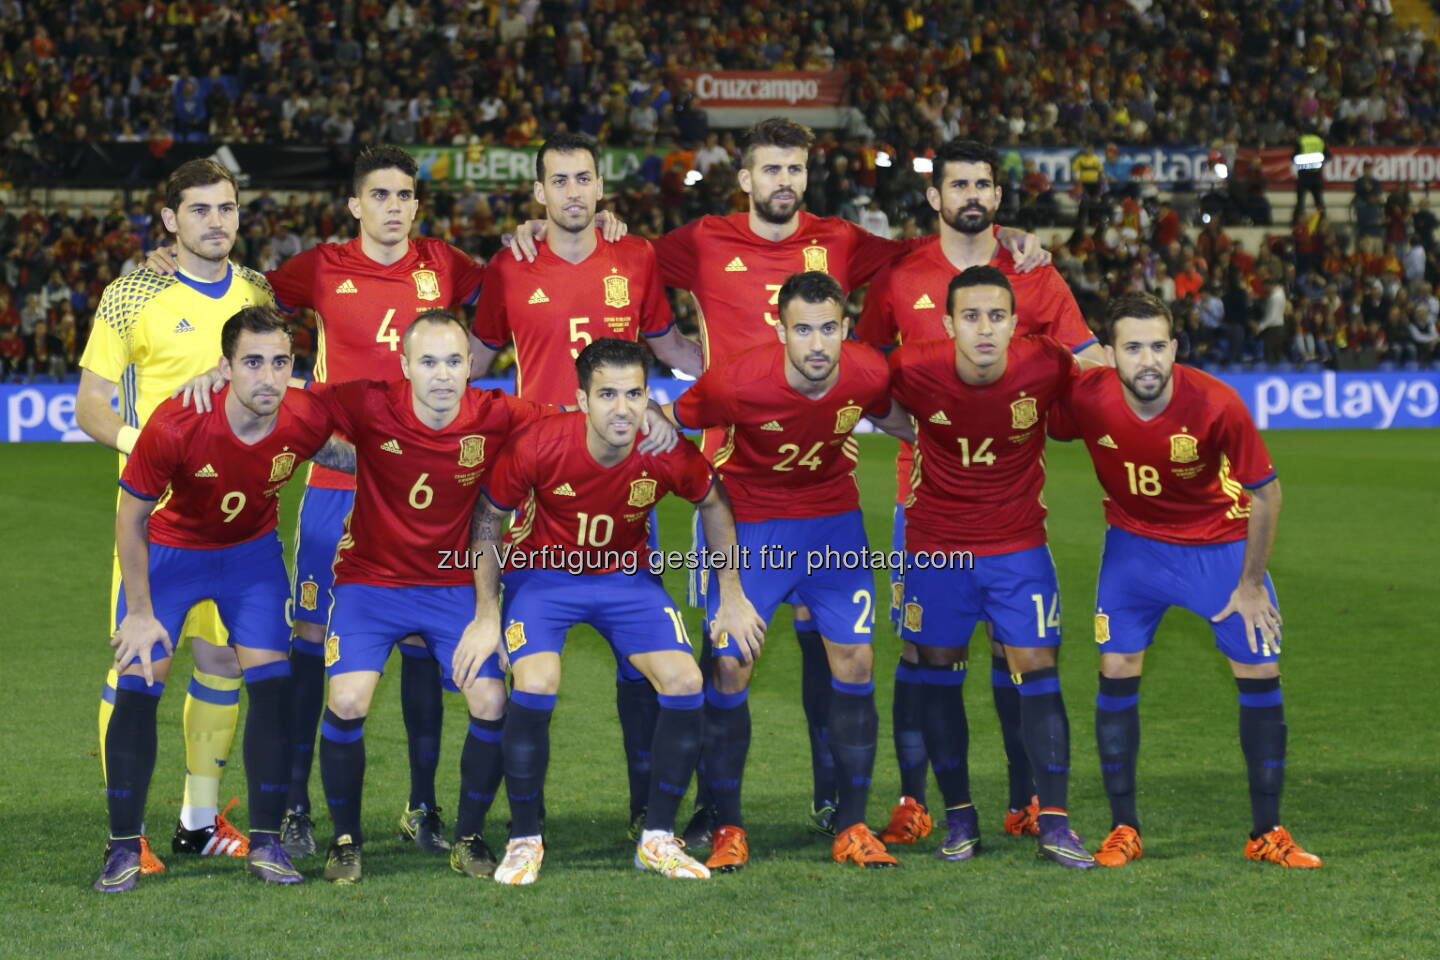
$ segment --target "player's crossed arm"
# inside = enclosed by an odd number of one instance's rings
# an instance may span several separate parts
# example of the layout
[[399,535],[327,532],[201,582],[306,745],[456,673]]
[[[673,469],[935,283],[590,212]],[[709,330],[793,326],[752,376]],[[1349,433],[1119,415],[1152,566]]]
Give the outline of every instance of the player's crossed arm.
[[354,445],[333,434],[321,449],[311,458],[314,463],[327,468],[341,472],[354,474],[356,469],[356,455]]
[[[714,571],[720,593],[720,600],[715,619],[709,624],[711,641],[718,644],[720,638],[727,637],[736,643],[747,666],[759,655],[765,636],[766,624],[744,593],[737,570],[728,566]],[[732,556],[737,546],[732,507],[721,480],[716,476],[708,494],[698,505],[700,520],[708,549]]]
[[1251,491],[1251,513],[1248,521],[1246,547],[1241,575],[1224,609],[1210,619],[1217,623],[1238,612],[1244,620],[1248,645],[1251,653],[1260,653],[1261,649],[1279,651],[1282,621],[1266,587],[1265,575],[1278,524],[1278,517],[1281,505],[1281,493],[1278,479],[1272,479]]
[[463,690],[470,688],[479,677],[480,668],[493,653],[500,649],[499,544],[506,513],[493,505],[483,492],[478,498],[472,516],[470,545],[474,575],[476,602],[474,617],[463,632],[452,659],[453,681]]
[[867,418],[876,428],[901,440],[911,443],[916,442],[913,419],[908,411],[896,401],[892,401],[891,406],[886,416],[882,418],[867,414]]
[[116,522],[116,540],[127,613],[109,642],[116,649],[114,662],[117,672],[122,672],[138,656],[147,686],[153,685],[154,680],[151,653],[155,644],[159,643],[167,655],[173,654],[173,644],[166,630],[153,614],[148,573],[148,520],[156,501],[141,498],[122,488]]

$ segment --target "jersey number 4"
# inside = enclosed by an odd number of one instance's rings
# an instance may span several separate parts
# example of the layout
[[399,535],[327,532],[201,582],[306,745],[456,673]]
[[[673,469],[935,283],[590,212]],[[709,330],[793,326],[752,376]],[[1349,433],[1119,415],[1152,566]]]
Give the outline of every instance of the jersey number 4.
[[401,338],[399,332],[391,326],[396,310],[393,308],[388,310],[381,321],[375,337],[375,342],[388,344],[389,350],[393,352],[397,350]]

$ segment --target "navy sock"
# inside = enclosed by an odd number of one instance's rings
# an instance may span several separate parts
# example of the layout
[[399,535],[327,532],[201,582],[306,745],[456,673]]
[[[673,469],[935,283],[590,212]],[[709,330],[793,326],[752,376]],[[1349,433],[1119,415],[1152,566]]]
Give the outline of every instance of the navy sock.
[[362,793],[366,761],[364,730],[365,718],[342,719],[327,708],[322,717],[320,732],[320,760],[322,784],[333,823],[335,837],[350,836],[354,843],[363,843],[363,837],[360,826]]
[[1280,799],[1283,788],[1286,762],[1287,728],[1284,717],[1283,699],[1279,677],[1261,679],[1237,678],[1239,706],[1239,736],[1247,766],[1253,821],[1252,839],[1280,825]]
[[910,796],[924,805],[928,776],[928,755],[925,748],[923,725],[923,688],[921,671],[918,666],[901,659],[896,664],[892,710],[892,733],[899,771],[902,796]]
[[1021,702],[1021,727],[1042,812],[1049,810],[1051,815],[1064,814],[1068,801],[1069,749],[1069,728],[1056,667],[1048,667],[1022,674],[1018,688]]
[[875,706],[873,681],[857,684],[831,679],[832,691],[830,700],[831,746],[834,754],[838,786],[838,805],[833,824],[837,833],[864,821],[877,747],[878,718]]
[[837,770],[830,740],[831,684],[831,673],[822,638],[811,620],[796,620],[794,624],[802,658],[802,701],[808,727],[812,764],[812,802],[816,808],[835,801],[837,796]]
[[484,821],[493,802],[503,775],[503,751],[502,744],[504,720],[485,720],[470,716],[466,740],[462,749],[460,769],[460,790],[455,823],[455,835],[457,839],[483,833]]
[[946,808],[971,802],[968,765],[968,723],[963,696],[963,686],[967,672],[965,660],[951,666],[920,665],[923,688],[922,713],[925,744]]
[[307,813],[311,806],[308,786],[312,770],[317,729],[324,706],[325,676],[323,644],[309,642],[297,637],[292,642],[290,657],[291,675],[290,734],[291,748],[290,785],[286,807]]
[[[696,808],[713,806],[714,800],[708,781],[707,766],[707,745],[702,722],[702,734],[700,754],[697,760],[695,776],[696,789],[695,794],[695,804]],[[709,688],[713,671],[714,652],[707,627],[702,642],[699,664],[705,689]],[[706,713],[702,707],[702,714]]]
[[1110,678],[1100,675],[1096,702],[1095,729],[1102,778],[1112,810],[1112,829],[1123,824],[1139,830],[1135,793],[1136,771],[1140,738],[1138,702],[1141,677]]
[[748,689],[732,694],[723,694],[707,683],[704,693],[704,738],[707,776],[711,799],[720,825],[744,827],[741,809],[741,784],[751,736],[751,721],[748,703]]
[[436,807],[435,780],[439,763],[443,710],[439,665],[426,648],[402,643],[399,647],[401,654],[401,703],[408,741],[411,786],[408,807],[412,809]]
[[1021,730],[1021,711],[1020,694],[1011,676],[1005,657],[992,655],[991,682],[994,705],[1002,734],[1007,763],[1009,790],[1009,809],[1020,810],[1028,806],[1036,792],[1030,764]]
[[556,700],[556,695],[535,694],[517,690],[512,692],[503,730],[504,773],[512,818],[511,837],[535,836],[540,835],[541,797],[549,760],[549,727]]
[[630,814],[632,818],[647,805],[652,769],[652,750],[660,708],[655,689],[643,675],[636,680],[628,678],[622,670],[616,670],[616,710],[619,718],[626,760],[630,802]]
[[148,788],[155,767],[157,750],[156,711],[165,685],[159,682],[147,687],[143,677],[132,675],[119,676],[115,691],[114,707],[106,732],[106,792],[111,836],[138,852]]
[[278,833],[284,813],[290,785],[291,752],[290,747],[290,717],[292,678],[289,660],[279,661],[247,669],[243,673],[248,702],[243,744],[243,753],[248,785],[250,832]]
[[689,695],[659,695],[657,699],[658,712],[652,747],[654,766],[646,802],[646,830],[674,831],[676,815],[680,802],[688,788],[699,755],[704,723],[703,711],[704,697],[701,692]]

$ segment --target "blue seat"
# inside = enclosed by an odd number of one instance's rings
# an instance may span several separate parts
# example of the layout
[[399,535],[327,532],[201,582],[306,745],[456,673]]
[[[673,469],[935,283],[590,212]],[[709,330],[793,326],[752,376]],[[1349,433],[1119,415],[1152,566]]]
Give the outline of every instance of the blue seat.
[[1256,373],[1266,373],[1271,371],[1270,365],[1262,361],[1255,361],[1251,367],[1251,372]]
[[1284,373],[1294,372],[1296,366],[1292,363],[1287,361],[1283,361],[1276,363],[1273,367],[1274,372],[1286,372]]
[[1393,361],[1386,360],[1378,362],[1376,370],[1384,372],[1392,372],[1396,370],[1396,365]]
[[1402,370],[1409,372],[1416,372],[1420,371],[1421,367],[1419,362],[1415,360],[1410,360],[1403,363]]
[[1312,360],[1304,363],[1302,367],[1302,372],[1313,373],[1323,372],[1326,368],[1322,362],[1316,360]]

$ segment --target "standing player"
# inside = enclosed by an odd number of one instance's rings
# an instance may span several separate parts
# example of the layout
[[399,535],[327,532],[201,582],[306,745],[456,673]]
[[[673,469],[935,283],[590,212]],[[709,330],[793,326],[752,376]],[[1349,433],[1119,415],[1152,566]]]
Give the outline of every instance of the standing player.
[[1109,308],[1107,357],[1115,368],[1090,370],[1079,377],[1068,400],[1055,408],[1049,430],[1058,439],[1084,438],[1104,492],[1107,531],[1096,599],[1095,638],[1102,654],[1095,727],[1102,774],[1112,808],[1113,828],[1095,857],[1104,866],[1119,867],[1143,855],[1134,791],[1139,740],[1139,688],[1144,655],[1166,610],[1177,605],[1209,619],[1217,647],[1227,659],[1238,688],[1240,740],[1248,771],[1254,825],[1243,856],[1295,868],[1320,868],[1321,858],[1302,850],[1279,820],[1287,736],[1278,664],[1281,621],[1267,566],[1278,523],[1282,495],[1272,462],[1245,406],[1232,388],[1197,370],[1174,362],[1176,344],[1169,308],[1149,294],[1132,294],[1113,300]]
[[[516,348],[516,391],[520,397],[542,403],[573,404],[577,388],[575,358],[595,338],[643,339],[659,360],[695,378],[702,370],[701,348],[676,329],[650,243],[638,237],[627,237],[615,243],[603,243],[594,221],[604,186],[598,171],[599,151],[594,139],[582,134],[560,133],[548,139],[537,154],[534,198],[546,208],[545,235],[532,262],[499,256],[490,266],[475,315],[473,332],[478,339],[476,369],[487,368],[494,353],[513,340]],[[650,750],[658,708],[655,689],[617,653],[616,699],[629,771],[631,839],[643,826],[651,763]]]
[[[927,200],[938,215],[938,235],[879,274],[868,290],[856,337],[886,351],[903,342],[944,338],[945,296],[952,278],[970,267],[988,264],[997,268],[1009,279],[1015,298],[1016,335],[1043,334],[1062,342],[1084,363],[1103,364],[1103,352],[1062,277],[1050,264],[1021,274],[1011,253],[998,242],[992,226],[1003,196],[997,178],[1000,158],[990,146],[970,140],[951,140],[936,153]],[[932,822],[924,801],[928,769],[920,712],[922,678],[914,645],[905,642],[895,671],[892,731],[901,779],[901,797],[881,838],[887,842],[910,843],[929,834]],[[991,687],[1006,749],[1010,797],[1003,829],[1012,834],[1035,833],[1038,805],[1020,728],[1020,702],[1000,645],[992,638]],[[897,472],[892,547],[901,551],[904,542],[905,506],[911,496],[912,446],[902,442],[896,460]],[[899,570],[892,570],[891,620],[898,630],[902,591]]]
[[276,529],[278,496],[297,462],[325,450],[353,463],[353,452],[330,440],[330,422],[319,401],[303,392],[286,393],[293,359],[285,322],[272,307],[244,307],[223,325],[221,370],[229,383],[210,412],[202,413],[171,399],[154,410],[122,473],[116,535],[123,582],[116,609],[115,668],[120,672],[106,743],[110,838],[104,869],[94,888],[104,893],[132,890],[140,872],[142,818],[156,755],[156,709],[169,671],[173,642],[192,606],[211,599],[228,625],[250,699],[244,743],[251,833],[247,870],[269,883],[301,882],[279,841],[288,759],[289,630],[283,614],[288,585]]
[[[520,886],[536,881],[544,852],[539,823],[541,795],[549,762],[549,725],[560,682],[560,657],[569,627],[589,623],[659,691],[658,715],[650,747],[654,765],[634,860],[636,867],[673,878],[708,878],[709,870],[687,854],[673,833],[676,812],[694,771],[702,736],[702,680],[680,615],[654,571],[645,569],[651,506],[670,491],[696,503],[714,549],[734,551],[735,533],[728,499],[705,458],[687,441],[662,454],[644,454],[635,445],[646,407],[646,356],[637,343],[602,337],[584,348],[576,360],[578,412],[551,418],[526,429],[506,447],[483,484],[495,530],[502,514],[525,504],[502,554],[511,570],[505,577],[504,634],[514,685],[504,729],[505,777],[514,821],[506,853],[494,876],[498,882]],[[756,653],[763,639],[764,625],[740,588],[739,575],[728,569],[719,578],[720,603],[710,631]],[[488,571],[477,571],[477,622],[495,623],[496,595],[495,556],[488,556]],[[493,645],[500,637],[498,628],[487,635]]]
[[[1020,731],[1039,794],[1039,854],[1067,867],[1092,868],[1095,862],[1068,825],[1069,734],[1057,669],[1061,622],[1056,574],[1046,542],[1043,460],[1047,411],[1072,383],[1077,364],[1068,350],[1050,337],[1014,337],[1013,293],[1002,271],[988,265],[972,267],[951,280],[945,301],[947,339],[910,341],[891,355],[893,397],[918,424],[917,468],[906,524],[901,637],[918,649],[924,738],[946,805],[947,834],[936,855],[955,862],[972,858],[979,848],[978,818],[969,792],[968,731],[963,694],[970,637],[978,621],[991,622],[1020,698]],[[923,561],[939,552],[951,557],[949,564],[929,565]]]
[[[111,282],[102,294],[93,330],[81,359],[82,372],[76,400],[76,422],[92,438],[119,451],[122,470],[144,423],[163,400],[216,362],[222,326],[240,307],[272,303],[270,287],[259,274],[228,261],[238,228],[237,188],[231,173],[207,159],[183,163],[167,179],[162,221],[175,236],[180,273],[170,276],[143,268]],[[213,603],[202,600],[175,636],[193,638],[194,670],[186,696],[183,715],[187,770],[183,803],[171,848],[177,853],[246,855],[246,840],[218,811],[219,784],[238,720],[241,671]],[[100,706],[99,727],[103,769],[108,726],[117,695],[117,671],[108,673]],[[147,874],[165,869],[141,837],[142,863]],[[119,591],[120,573],[117,553],[112,579],[111,612]],[[122,415],[117,416],[109,405],[119,385]]]
[[[885,362],[874,349],[848,339],[844,291],[830,275],[813,270],[789,278],[778,292],[778,343],[752,348],[718,363],[667,408],[677,423],[690,428],[725,428],[727,442],[713,460],[734,502],[738,542],[753,560],[739,575],[746,593],[766,620],[792,592],[814,615],[827,660],[830,686],[830,743],[837,769],[838,793],[832,858],[865,866],[890,866],[897,863],[863,821],[875,754],[877,726],[872,679],[873,580],[869,569],[824,558],[828,553],[867,550],[854,471],[859,451],[851,432],[862,416],[881,417],[890,411]],[[742,868],[749,860],[740,789],[751,733],[748,688],[753,665],[750,651],[719,636],[706,689],[706,763],[704,772],[719,815],[707,866],[726,873]],[[707,595],[707,613],[716,615],[716,598]]]

